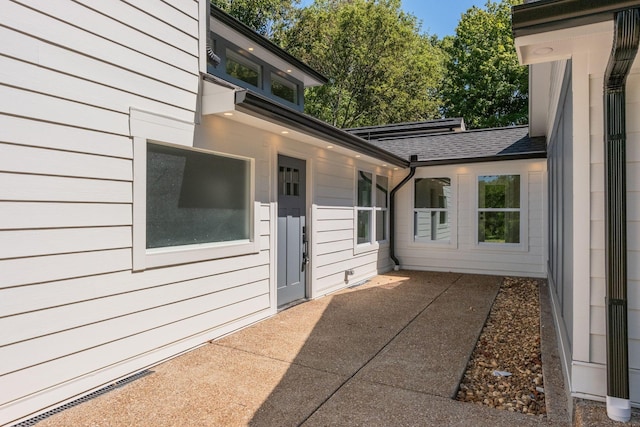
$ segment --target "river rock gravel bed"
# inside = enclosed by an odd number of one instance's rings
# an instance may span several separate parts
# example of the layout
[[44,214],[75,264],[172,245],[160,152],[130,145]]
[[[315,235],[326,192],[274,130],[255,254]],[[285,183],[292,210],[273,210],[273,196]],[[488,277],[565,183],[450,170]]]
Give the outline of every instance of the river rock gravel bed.
[[488,318],[479,338],[464,375],[457,396],[457,400],[484,405],[494,408],[536,416],[545,416],[546,412],[540,345],[540,326],[539,281],[535,279],[507,277],[504,281],[495,300]]

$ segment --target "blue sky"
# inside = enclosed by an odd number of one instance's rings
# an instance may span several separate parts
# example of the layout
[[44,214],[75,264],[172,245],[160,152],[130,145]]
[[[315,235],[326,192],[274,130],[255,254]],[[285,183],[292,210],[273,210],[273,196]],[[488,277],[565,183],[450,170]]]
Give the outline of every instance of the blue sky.
[[[483,8],[486,1],[470,0],[402,0],[402,8],[416,16],[422,21],[422,32],[427,32],[430,34],[437,34],[439,38],[449,35],[453,35],[456,27],[461,15],[474,5]],[[310,5],[314,0],[301,0],[301,6]]]
[[436,34],[441,38],[447,35],[453,35],[462,14],[474,5],[484,9],[485,0],[480,1],[476,0],[402,0],[402,8],[416,16],[422,21],[422,31],[431,34]]

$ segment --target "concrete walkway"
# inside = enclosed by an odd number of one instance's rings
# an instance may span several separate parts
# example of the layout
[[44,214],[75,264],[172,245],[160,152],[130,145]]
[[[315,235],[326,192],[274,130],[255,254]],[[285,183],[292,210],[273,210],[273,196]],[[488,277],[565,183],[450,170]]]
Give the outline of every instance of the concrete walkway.
[[46,419],[37,426],[299,426],[357,425],[368,426],[509,426],[559,425],[540,418],[511,413],[453,400],[466,365],[499,288],[501,277],[401,271],[379,276],[364,285],[290,308],[267,320],[153,368],[152,373],[136,381]]

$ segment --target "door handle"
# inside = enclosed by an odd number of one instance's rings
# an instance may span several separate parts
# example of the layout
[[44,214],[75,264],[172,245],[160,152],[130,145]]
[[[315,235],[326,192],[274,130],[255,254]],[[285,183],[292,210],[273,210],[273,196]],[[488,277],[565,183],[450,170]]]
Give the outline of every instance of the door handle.
[[308,251],[308,240],[306,236],[306,226],[302,226],[302,246],[303,244],[302,262],[301,271],[304,272],[306,266],[309,262]]

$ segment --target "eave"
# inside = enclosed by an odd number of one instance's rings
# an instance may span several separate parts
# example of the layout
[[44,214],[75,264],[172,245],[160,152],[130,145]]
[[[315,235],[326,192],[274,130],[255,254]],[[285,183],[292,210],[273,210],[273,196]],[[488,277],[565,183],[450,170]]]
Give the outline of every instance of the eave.
[[519,37],[534,34],[559,30],[580,26],[593,24],[605,21],[612,21],[614,13],[640,5],[640,1],[636,0],[541,0],[512,7],[512,27],[515,38]]

